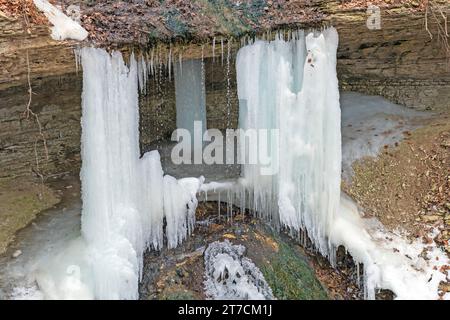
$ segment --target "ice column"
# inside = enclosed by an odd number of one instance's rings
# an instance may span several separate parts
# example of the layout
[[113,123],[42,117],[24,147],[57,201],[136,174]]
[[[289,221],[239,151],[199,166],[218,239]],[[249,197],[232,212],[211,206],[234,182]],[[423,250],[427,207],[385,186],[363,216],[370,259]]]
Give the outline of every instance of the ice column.
[[241,108],[240,125],[242,129],[279,129],[279,142],[267,139],[273,161],[278,158],[279,170],[275,175],[261,175],[261,164],[243,166],[243,176],[245,183],[251,191],[255,210],[261,210],[273,220],[279,219],[281,224],[296,231],[305,230],[317,249],[328,257],[330,246],[328,238],[331,223],[339,206],[340,192],[341,140],[338,82],[336,75],[336,55],[338,36],[335,29],[331,28],[317,34],[309,34],[305,37],[303,32],[294,33],[292,38],[286,40],[279,36],[272,42],[258,41],[239,50],[237,60],[238,94]]
[[180,181],[168,176],[164,177],[158,152],[154,151],[147,153],[140,160],[138,120],[139,115],[138,100],[138,79],[142,82],[146,74],[139,76],[138,71],[145,72],[144,63],[141,59],[139,68],[133,54],[130,58],[130,65],[126,66],[120,53],[115,52],[111,55],[104,50],[84,47],[81,51],[83,70],[82,121],[82,166],[81,173],[83,206],[82,213],[82,235],[87,244],[92,272],[94,297],[101,299],[138,299],[138,284],[142,268],[143,252],[150,247],[157,249],[162,248],[164,217],[167,222],[166,233],[169,247],[174,247],[180,243],[192,229],[196,204],[196,193],[203,180],[192,178],[186,181]]

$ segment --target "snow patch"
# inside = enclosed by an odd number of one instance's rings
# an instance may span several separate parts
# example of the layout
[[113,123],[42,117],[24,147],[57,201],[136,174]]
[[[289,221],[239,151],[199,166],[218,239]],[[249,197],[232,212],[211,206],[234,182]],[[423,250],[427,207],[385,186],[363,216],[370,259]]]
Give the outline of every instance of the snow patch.
[[[404,234],[387,231],[377,219],[362,219],[354,202],[343,195],[341,202],[339,213],[334,220],[331,236],[332,243],[336,246],[343,245],[348,251],[356,262],[364,264],[364,274],[365,296],[369,299],[374,299],[376,290],[381,288],[393,291],[396,295],[396,299],[437,299],[439,283],[446,280],[446,276],[440,271],[442,267],[450,264],[447,254],[434,243],[428,244],[423,244],[420,239],[409,242]],[[449,299],[450,295],[446,294],[443,299]]]
[[55,40],[62,41],[62,40],[71,39],[79,41],[82,41],[87,38],[88,32],[76,22],[70,18],[46,0],[32,0],[38,9],[44,13],[44,14],[49,20],[53,24],[51,37]]

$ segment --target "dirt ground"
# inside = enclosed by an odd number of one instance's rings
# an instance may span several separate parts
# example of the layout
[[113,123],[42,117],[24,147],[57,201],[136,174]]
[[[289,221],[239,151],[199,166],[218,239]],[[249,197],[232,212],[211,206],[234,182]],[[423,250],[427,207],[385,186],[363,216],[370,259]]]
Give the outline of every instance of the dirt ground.
[[409,232],[410,237],[416,238],[421,237],[425,243],[431,241],[427,234],[434,228],[440,231],[434,240],[450,253],[449,239],[450,223],[450,116],[446,114],[429,121],[425,126],[412,132],[405,132],[406,139],[392,147],[385,146],[381,155],[377,158],[366,159],[357,163],[354,167],[355,173],[352,184],[343,186],[344,190],[363,208],[366,216],[377,217],[389,230],[403,229]]
[[15,233],[30,223],[35,218],[37,214],[53,206],[59,202],[59,195],[53,190],[46,185],[44,185],[28,177],[23,177],[12,180],[0,180],[0,255],[4,252],[9,244],[14,240]]

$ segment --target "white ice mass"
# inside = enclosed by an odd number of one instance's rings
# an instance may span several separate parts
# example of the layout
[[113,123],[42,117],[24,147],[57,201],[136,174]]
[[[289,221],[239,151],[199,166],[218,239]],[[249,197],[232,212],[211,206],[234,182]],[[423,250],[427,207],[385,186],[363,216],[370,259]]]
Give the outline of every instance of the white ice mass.
[[138,285],[142,275],[143,255],[146,249],[159,249],[166,243],[169,248],[177,247],[193,229],[197,204],[196,194],[203,182],[203,178],[189,178],[178,180],[163,173],[158,151],[151,151],[140,157],[139,138],[138,79],[148,75],[140,75],[135,57],[131,55],[129,66],[125,65],[121,52],[109,53],[101,49],[84,48],[79,52],[83,68],[82,121],[82,167],[81,171],[82,193],[82,217],[81,238],[74,240],[53,257],[39,261],[34,276],[44,299],[138,299]]
[[339,207],[341,158],[340,112],[338,84],[336,74],[336,54],[338,39],[336,29],[328,29],[319,35],[310,34],[305,37],[302,31],[296,33],[287,42],[279,36],[275,41],[268,42],[259,40],[252,44],[241,49],[237,57],[237,71],[238,93],[240,105],[240,126],[245,129],[279,129],[279,145],[271,139],[267,141],[273,159],[278,159],[280,173],[270,176],[261,174],[261,165],[244,165],[243,176],[247,184],[252,187],[251,196],[254,200],[253,209],[265,216],[297,231],[301,229],[306,230],[319,251],[325,256],[330,256],[329,234],[332,220]]
[[130,66],[126,66],[120,53],[114,51],[111,55],[104,50],[92,48],[84,48],[81,52],[83,73],[82,154],[83,164],[81,173],[83,205],[82,220],[82,234],[89,247],[96,255],[93,265],[94,275],[94,296],[97,298],[138,299],[138,283],[141,275],[143,254],[147,248],[161,248],[163,244],[163,226],[165,217],[167,224],[165,232],[169,248],[177,246],[192,230],[195,219],[195,210],[197,206],[196,194],[204,180],[193,178],[179,180],[163,174],[158,151],[153,151],[140,158],[139,140],[138,75],[137,61],[132,54],[130,58]]

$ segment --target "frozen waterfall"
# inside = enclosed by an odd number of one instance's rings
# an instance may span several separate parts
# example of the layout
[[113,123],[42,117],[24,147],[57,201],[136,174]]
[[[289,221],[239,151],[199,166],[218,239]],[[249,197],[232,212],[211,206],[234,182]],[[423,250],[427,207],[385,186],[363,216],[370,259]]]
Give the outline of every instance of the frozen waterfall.
[[[239,104],[239,123],[242,130],[256,129],[259,135],[257,144],[271,160],[272,170],[267,170],[267,163],[243,163],[241,180],[204,184],[204,177],[178,179],[164,174],[158,151],[151,151],[140,157],[139,140],[139,90],[145,93],[148,74],[153,68],[142,56],[138,61],[133,54],[126,65],[120,52],[109,53],[101,49],[85,48],[79,51],[83,68],[82,121],[82,235],[51,257],[44,255],[32,274],[39,287],[39,297],[54,299],[138,299],[138,285],[142,276],[144,252],[148,249],[174,248],[184,241],[194,229],[198,192],[207,192],[224,193],[230,209],[234,201],[243,208],[249,207],[261,217],[294,233],[305,232],[319,252],[333,263],[336,248],[343,244],[357,263],[364,263],[364,282],[367,298],[374,298],[376,289],[389,288],[400,298],[436,298],[438,285],[443,276],[438,270],[449,261],[436,246],[429,251],[427,261],[421,257],[424,244],[408,242],[400,235],[387,232],[375,221],[361,218],[357,206],[340,193],[341,171],[341,142],[339,94],[336,73],[336,55],[338,36],[334,27],[306,35],[302,31],[295,32],[284,38],[279,34],[274,41],[257,40],[239,50],[236,63]],[[178,124],[190,129],[193,120],[206,120],[204,86],[201,65],[192,62],[191,68],[175,68],[177,109],[183,113]],[[215,249],[219,257],[208,262],[210,279],[208,287],[210,296],[229,297],[228,288],[213,279],[221,279],[222,270],[230,268],[240,274],[247,269],[255,269],[242,256],[241,247],[229,249],[215,246],[206,253],[208,260]],[[270,290],[253,286],[251,282],[261,282],[261,274],[252,271],[238,297],[272,297]],[[256,156],[245,148],[245,160]],[[261,134],[265,130],[276,131],[279,135]]]
[[153,150],[140,157],[138,120],[139,116],[138,102],[139,84],[147,78],[145,61],[140,61],[139,66],[133,54],[127,66],[120,52],[109,53],[101,49],[84,48],[79,51],[83,68],[82,121],[82,166],[81,171],[82,193],[82,224],[81,237],[53,257],[39,263],[34,275],[44,298],[53,299],[138,299],[138,287],[142,272],[144,252],[148,249],[161,249],[164,244],[171,248],[176,247],[192,232],[197,204],[196,194],[203,182],[203,178],[176,179],[163,173],[159,153]]
[[319,251],[325,256],[329,256],[330,248],[328,237],[332,220],[339,207],[340,188],[341,152],[340,116],[338,84],[336,74],[336,55],[338,36],[335,29],[328,29],[316,36],[311,33],[305,37],[303,31],[295,32],[290,39],[284,40],[279,34],[274,41],[268,42],[259,40],[239,51],[237,59],[238,94],[241,108],[240,125],[243,129],[279,129],[279,142],[272,139],[267,140],[273,161],[278,159],[279,169],[276,175],[261,175],[261,165],[246,164],[243,168],[243,176],[247,185],[251,186],[254,210],[261,211],[273,221],[279,221],[283,225],[296,231],[305,230]]
[[[138,79],[147,78],[147,74],[139,75],[135,56],[130,56],[130,65],[126,66],[119,52],[108,53],[102,49],[84,48],[81,53],[84,74],[83,85],[82,142],[82,157],[83,163],[81,172],[83,205],[82,222],[82,234],[95,256],[93,263],[94,292],[96,298],[138,299],[138,283],[140,276],[144,251],[149,248],[160,249],[163,244],[163,226],[165,217],[167,224],[165,231],[168,247],[176,247],[192,231],[197,203],[196,193],[204,180],[194,178],[178,180],[170,176],[164,176],[158,152],[154,151],[147,153],[140,159],[138,121],[139,116],[138,101]],[[149,68],[138,68],[145,71]]]
[[240,128],[245,129],[279,129],[279,140],[259,136],[269,151],[271,158],[278,161],[278,170],[276,174],[268,175],[262,173],[263,163],[245,164],[242,171],[242,186],[250,196],[249,206],[261,216],[292,231],[305,231],[317,250],[334,264],[336,248],[341,245],[351,254],[356,264],[364,263],[363,281],[366,298],[374,299],[376,290],[382,288],[391,289],[399,299],[436,299],[440,281],[445,281],[445,276],[439,270],[448,263],[448,256],[434,244],[427,246],[427,257],[423,258],[423,253],[426,246],[419,241],[411,242],[400,234],[387,231],[378,221],[362,218],[356,204],[340,193],[341,171],[341,118],[336,63],[338,36],[335,28],[329,28],[320,33],[311,33],[305,36],[302,31],[295,32],[286,40],[279,34],[274,41],[257,41],[239,50],[237,60],[238,93],[240,106]]

